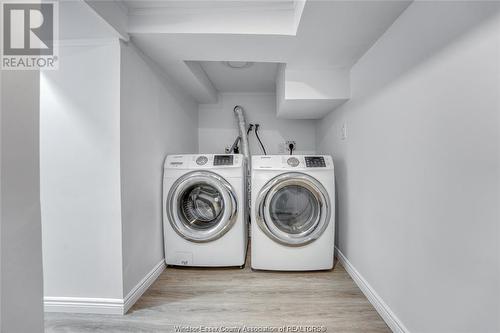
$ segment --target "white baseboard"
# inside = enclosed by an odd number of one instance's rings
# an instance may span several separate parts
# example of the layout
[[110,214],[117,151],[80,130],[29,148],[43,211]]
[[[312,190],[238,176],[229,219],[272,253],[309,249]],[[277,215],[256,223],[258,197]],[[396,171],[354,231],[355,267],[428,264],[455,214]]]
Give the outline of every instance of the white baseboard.
[[124,304],[123,299],[107,298],[97,298],[75,297],[44,297],[44,311],[47,312],[81,313],[94,314],[116,314],[120,315],[123,314]]
[[166,268],[165,260],[163,258],[162,261],[157,264],[131,291],[127,294],[124,300],[123,314],[127,313],[129,309],[133,306],[142,295],[156,280]]
[[389,327],[394,333],[409,333],[409,331],[373,288],[363,277],[349,261],[341,251],[336,246],[337,256],[339,261],[357,285]]
[[166,266],[163,258],[127,295],[124,299],[116,298],[97,298],[75,297],[44,297],[44,312],[84,313],[93,314],[112,314],[121,315],[125,314],[154,282],[164,270]]

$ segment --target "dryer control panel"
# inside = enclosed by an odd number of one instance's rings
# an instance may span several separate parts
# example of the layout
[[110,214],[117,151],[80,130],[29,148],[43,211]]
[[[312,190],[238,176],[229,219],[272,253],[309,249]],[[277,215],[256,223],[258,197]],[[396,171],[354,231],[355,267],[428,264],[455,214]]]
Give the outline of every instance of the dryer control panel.
[[288,170],[308,170],[313,169],[318,170],[330,170],[334,168],[332,157],[328,155],[262,155],[258,156],[252,156],[252,168],[255,169]]

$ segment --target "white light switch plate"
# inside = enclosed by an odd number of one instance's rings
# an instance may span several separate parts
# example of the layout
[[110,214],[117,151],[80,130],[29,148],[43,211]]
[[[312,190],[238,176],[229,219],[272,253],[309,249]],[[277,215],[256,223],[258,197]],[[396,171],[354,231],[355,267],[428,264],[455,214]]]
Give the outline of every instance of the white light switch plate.
[[348,136],[347,124],[348,123],[344,122],[341,129],[341,140],[346,140]]

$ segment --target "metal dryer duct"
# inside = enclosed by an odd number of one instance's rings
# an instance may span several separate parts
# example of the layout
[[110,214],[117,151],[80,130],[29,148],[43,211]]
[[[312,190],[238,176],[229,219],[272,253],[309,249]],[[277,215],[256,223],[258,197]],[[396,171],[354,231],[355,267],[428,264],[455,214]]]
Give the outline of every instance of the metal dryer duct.
[[239,136],[234,144],[237,144],[238,138],[241,143],[242,151],[245,161],[246,169],[246,185],[246,199],[247,203],[246,208],[246,212],[250,217],[250,202],[251,194],[250,196],[251,172],[251,160],[249,146],[247,130],[247,126],[244,114],[244,110],[240,105],[236,105],[233,110],[237,120],[239,131]]
[[247,165],[247,169],[250,170],[250,158],[249,145],[247,131],[247,126],[244,114],[244,109],[240,106],[238,105],[234,107],[234,112],[237,119],[238,126],[239,130],[239,137],[241,141],[242,153],[244,155]]

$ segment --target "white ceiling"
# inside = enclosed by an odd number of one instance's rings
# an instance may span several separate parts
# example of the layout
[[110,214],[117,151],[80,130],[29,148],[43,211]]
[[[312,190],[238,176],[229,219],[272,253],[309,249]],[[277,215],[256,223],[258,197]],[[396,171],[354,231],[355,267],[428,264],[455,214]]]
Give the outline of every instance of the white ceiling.
[[[308,0],[305,5],[297,22],[296,34],[292,34],[289,30],[277,34],[274,26],[268,26],[269,30],[264,29],[257,18],[252,19],[254,14],[267,12],[277,14],[285,12],[279,9],[254,11],[248,11],[241,9],[234,9],[235,15],[247,17],[246,23],[241,26],[232,25],[227,27],[219,25],[224,19],[220,18],[211,24],[207,16],[199,21],[194,20],[197,16],[185,16],[185,12],[180,13],[173,9],[169,15],[170,21],[159,19],[156,15],[139,14],[140,24],[135,24],[133,15],[130,22],[132,29],[129,33],[134,42],[184,88],[191,92],[194,98],[203,104],[214,100],[215,87],[206,84],[209,80],[200,76],[200,71],[194,73],[192,67],[186,65],[185,61],[222,61],[226,60],[260,62],[286,63],[288,68],[304,68],[313,69],[351,67],[383,33],[410,3],[409,1],[320,1]],[[192,19],[184,28],[191,32],[179,33],[180,27],[188,18]],[[225,32],[210,32],[211,26],[216,26],[220,29],[228,28]],[[192,32],[194,29],[206,29],[209,33]],[[226,7],[224,14],[229,19],[231,10]],[[203,13],[203,8],[196,8],[196,13]],[[241,28],[247,29],[237,33],[233,31]],[[258,29],[258,33],[248,33],[253,29]],[[254,21],[260,30],[253,26]],[[173,24],[165,26],[166,22]],[[157,24],[161,21],[163,26]]]
[[[264,70],[265,66],[274,66],[259,63],[286,63],[286,71],[314,71],[321,74],[338,69],[349,70],[408,6],[412,0],[387,1],[281,0],[253,0],[229,1],[223,0],[183,1],[95,0],[85,0],[99,15],[125,39],[129,38],[149,57],[197,101],[201,103],[216,102],[218,91],[243,90],[270,89],[270,71]],[[220,62],[225,60],[254,62],[260,64],[246,72],[236,73],[221,67]]]
[[129,8],[133,10],[139,9],[152,8],[156,9],[159,8],[213,8],[218,9],[231,7],[244,8],[254,7],[255,8],[293,8],[296,1],[292,0],[224,0],[214,0],[210,1],[204,0],[170,0],[166,1],[156,0],[123,0],[122,2]]
[[59,1],[59,40],[96,39],[102,39],[116,37],[117,33],[110,28],[103,20],[96,16],[94,12],[84,2],[78,1]]
[[216,61],[206,61],[199,63],[218,92],[275,92],[275,78],[278,67],[278,63],[254,63],[249,67],[236,69],[228,67],[224,62]]
[[175,33],[186,34],[190,33],[207,34],[211,33],[222,34],[276,34],[295,35],[298,25],[298,19],[302,12],[304,1],[264,1],[260,0],[246,1],[226,1],[220,0],[190,1],[149,1],[125,0],[121,2],[128,14],[128,33]]

